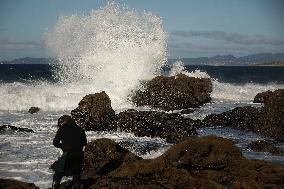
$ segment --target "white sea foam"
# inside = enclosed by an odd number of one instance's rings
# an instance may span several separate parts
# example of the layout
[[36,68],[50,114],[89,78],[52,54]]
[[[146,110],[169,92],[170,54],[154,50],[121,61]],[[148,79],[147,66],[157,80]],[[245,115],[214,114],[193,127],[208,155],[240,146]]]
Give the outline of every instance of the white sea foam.
[[53,30],[46,36],[46,43],[48,47],[59,60],[59,65],[57,65],[57,76],[63,83],[70,83],[79,82],[76,84],[88,83],[87,87],[90,93],[105,90],[113,101],[115,107],[122,108],[127,102],[127,96],[131,91],[139,86],[141,80],[146,80],[160,74],[160,70],[167,60],[166,41],[166,36],[162,26],[162,22],[160,18],[150,13],[142,12],[142,13],[111,3],[104,7],[95,11],[93,10],[90,15],[78,15],[64,16],[60,17]]
[[174,76],[180,73],[184,74],[190,77],[201,78],[210,78],[210,77],[206,72],[198,70],[189,71],[185,69],[185,66],[183,62],[179,60],[177,61],[173,64],[169,74],[170,76]]
[[252,102],[256,94],[262,92],[269,90],[273,91],[278,89],[280,88],[284,88],[284,85],[276,84],[272,83],[268,84],[257,84],[251,83],[241,84],[237,85],[237,84],[222,83],[217,81],[213,81],[213,91],[211,95],[211,96],[214,100],[221,101],[227,100],[231,101],[240,102]]

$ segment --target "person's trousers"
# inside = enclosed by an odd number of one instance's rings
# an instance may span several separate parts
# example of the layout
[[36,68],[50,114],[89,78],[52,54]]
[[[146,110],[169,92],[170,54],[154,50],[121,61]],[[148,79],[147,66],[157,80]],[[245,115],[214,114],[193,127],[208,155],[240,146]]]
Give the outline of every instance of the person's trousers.
[[[52,189],[59,189],[60,187],[60,183],[64,175],[64,174],[59,172],[55,172],[53,176],[53,180]],[[73,176],[73,182],[72,180],[74,187],[74,189],[80,189],[80,174],[75,174],[71,175]]]

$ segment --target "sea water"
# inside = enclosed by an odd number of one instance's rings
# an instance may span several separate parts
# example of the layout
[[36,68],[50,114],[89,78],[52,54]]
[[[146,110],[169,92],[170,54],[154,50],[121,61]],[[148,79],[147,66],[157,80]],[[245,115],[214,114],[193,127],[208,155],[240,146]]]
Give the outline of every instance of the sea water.
[[[61,16],[55,26],[45,37],[46,44],[52,54],[57,60],[57,64],[44,65],[40,63],[36,65],[0,65],[0,125],[6,124],[33,129],[35,133],[14,132],[8,130],[0,134],[0,174],[2,178],[11,178],[34,183],[42,188],[48,188],[52,181],[52,172],[49,168],[50,164],[60,155],[60,150],[53,147],[52,141],[56,131],[56,121],[62,114],[69,114],[72,109],[76,108],[79,102],[85,95],[98,92],[105,91],[110,97],[113,109],[118,113],[129,108],[133,108],[141,110],[152,110],[146,107],[135,107],[128,99],[129,94],[134,90],[139,89],[141,81],[150,79],[158,75],[174,75],[181,73],[194,77],[211,79],[213,83],[212,101],[196,109],[193,113],[184,115],[193,119],[202,119],[208,114],[225,112],[236,107],[248,105],[258,107],[262,105],[252,103],[254,96],[260,92],[284,88],[284,68],[241,67],[184,66],[182,62],[178,61],[171,65],[168,71],[163,70],[163,66],[168,63],[167,50],[167,35],[163,28],[162,19],[148,12],[140,12],[113,4],[108,5],[92,12],[88,15],[78,15]],[[103,132],[87,131],[88,141],[104,137],[112,139],[143,158],[155,158],[165,152],[171,145],[161,138],[137,137],[130,133],[118,132]],[[284,164],[284,156],[274,156],[268,153],[253,152],[246,148],[250,142],[264,138],[254,133],[227,128],[216,127],[199,129],[198,133],[201,137],[212,134],[232,139],[247,158],[262,159],[277,163]],[[28,109],[33,106],[41,108],[37,114],[29,114]]]

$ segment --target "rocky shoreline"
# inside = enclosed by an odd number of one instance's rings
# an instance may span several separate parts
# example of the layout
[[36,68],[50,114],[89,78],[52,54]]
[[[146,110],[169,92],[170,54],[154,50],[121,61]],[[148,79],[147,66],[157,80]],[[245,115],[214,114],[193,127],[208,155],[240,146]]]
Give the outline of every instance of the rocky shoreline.
[[[174,145],[162,155],[154,159],[142,159],[113,141],[109,139],[100,139],[89,142],[85,149],[84,169],[82,175],[85,188],[202,188],[227,188],[231,189],[240,188],[279,188],[284,187],[284,166],[258,160],[249,160],[243,157],[241,151],[230,140],[214,136],[197,137],[197,129],[207,127],[218,126],[229,127],[241,130],[250,131],[272,138],[274,142],[262,141],[250,144],[249,148],[256,151],[264,151],[283,156],[283,149],[273,146],[279,142],[284,142],[284,89],[264,92],[256,95],[254,102],[264,104],[261,108],[249,107],[238,107],[232,110],[219,114],[212,114],[207,116],[202,120],[193,120],[176,113],[164,112],[175,109],[187,109],[191,111],[193,107],[201,106],[211,100],[210,96],[212,85],[210,80],[191,78],[181,74],[175,77],[158,77],[146,83],[143,90],[137,91],[131,98],[136,105],[142,106],[146,105],[152,107],[161,109],[161,111],[140,111],[128,109],[116,115],[111,106],[111,100],[105,92],[87,95],[79,103],[77,108],[70,112],[78,125],[87,131],[121,131],[131,133],[138,137],[159,137]],[[13,181],[1,179],[0,186],[7,189]],[[70,182],[64,182],[60,188],[69,188]],[[22,184],[27,188],[36,188],[36,186]],[[15,180],[15,186],[20,183]],[[5,185],[2,183],[10,183]]]

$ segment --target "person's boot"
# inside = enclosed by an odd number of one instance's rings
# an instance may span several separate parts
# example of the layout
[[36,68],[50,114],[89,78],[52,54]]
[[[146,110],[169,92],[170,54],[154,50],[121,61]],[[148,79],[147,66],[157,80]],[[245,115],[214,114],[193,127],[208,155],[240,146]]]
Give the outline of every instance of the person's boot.
[[60,183],[55,181],[55,182],[52,183],[52,189],[59,189],[60,187]]
[[74,189],[80,189],[80,182],[81,178],[80,180],[80,174],[75,174],[77,175],[73,175],[73,183]]

